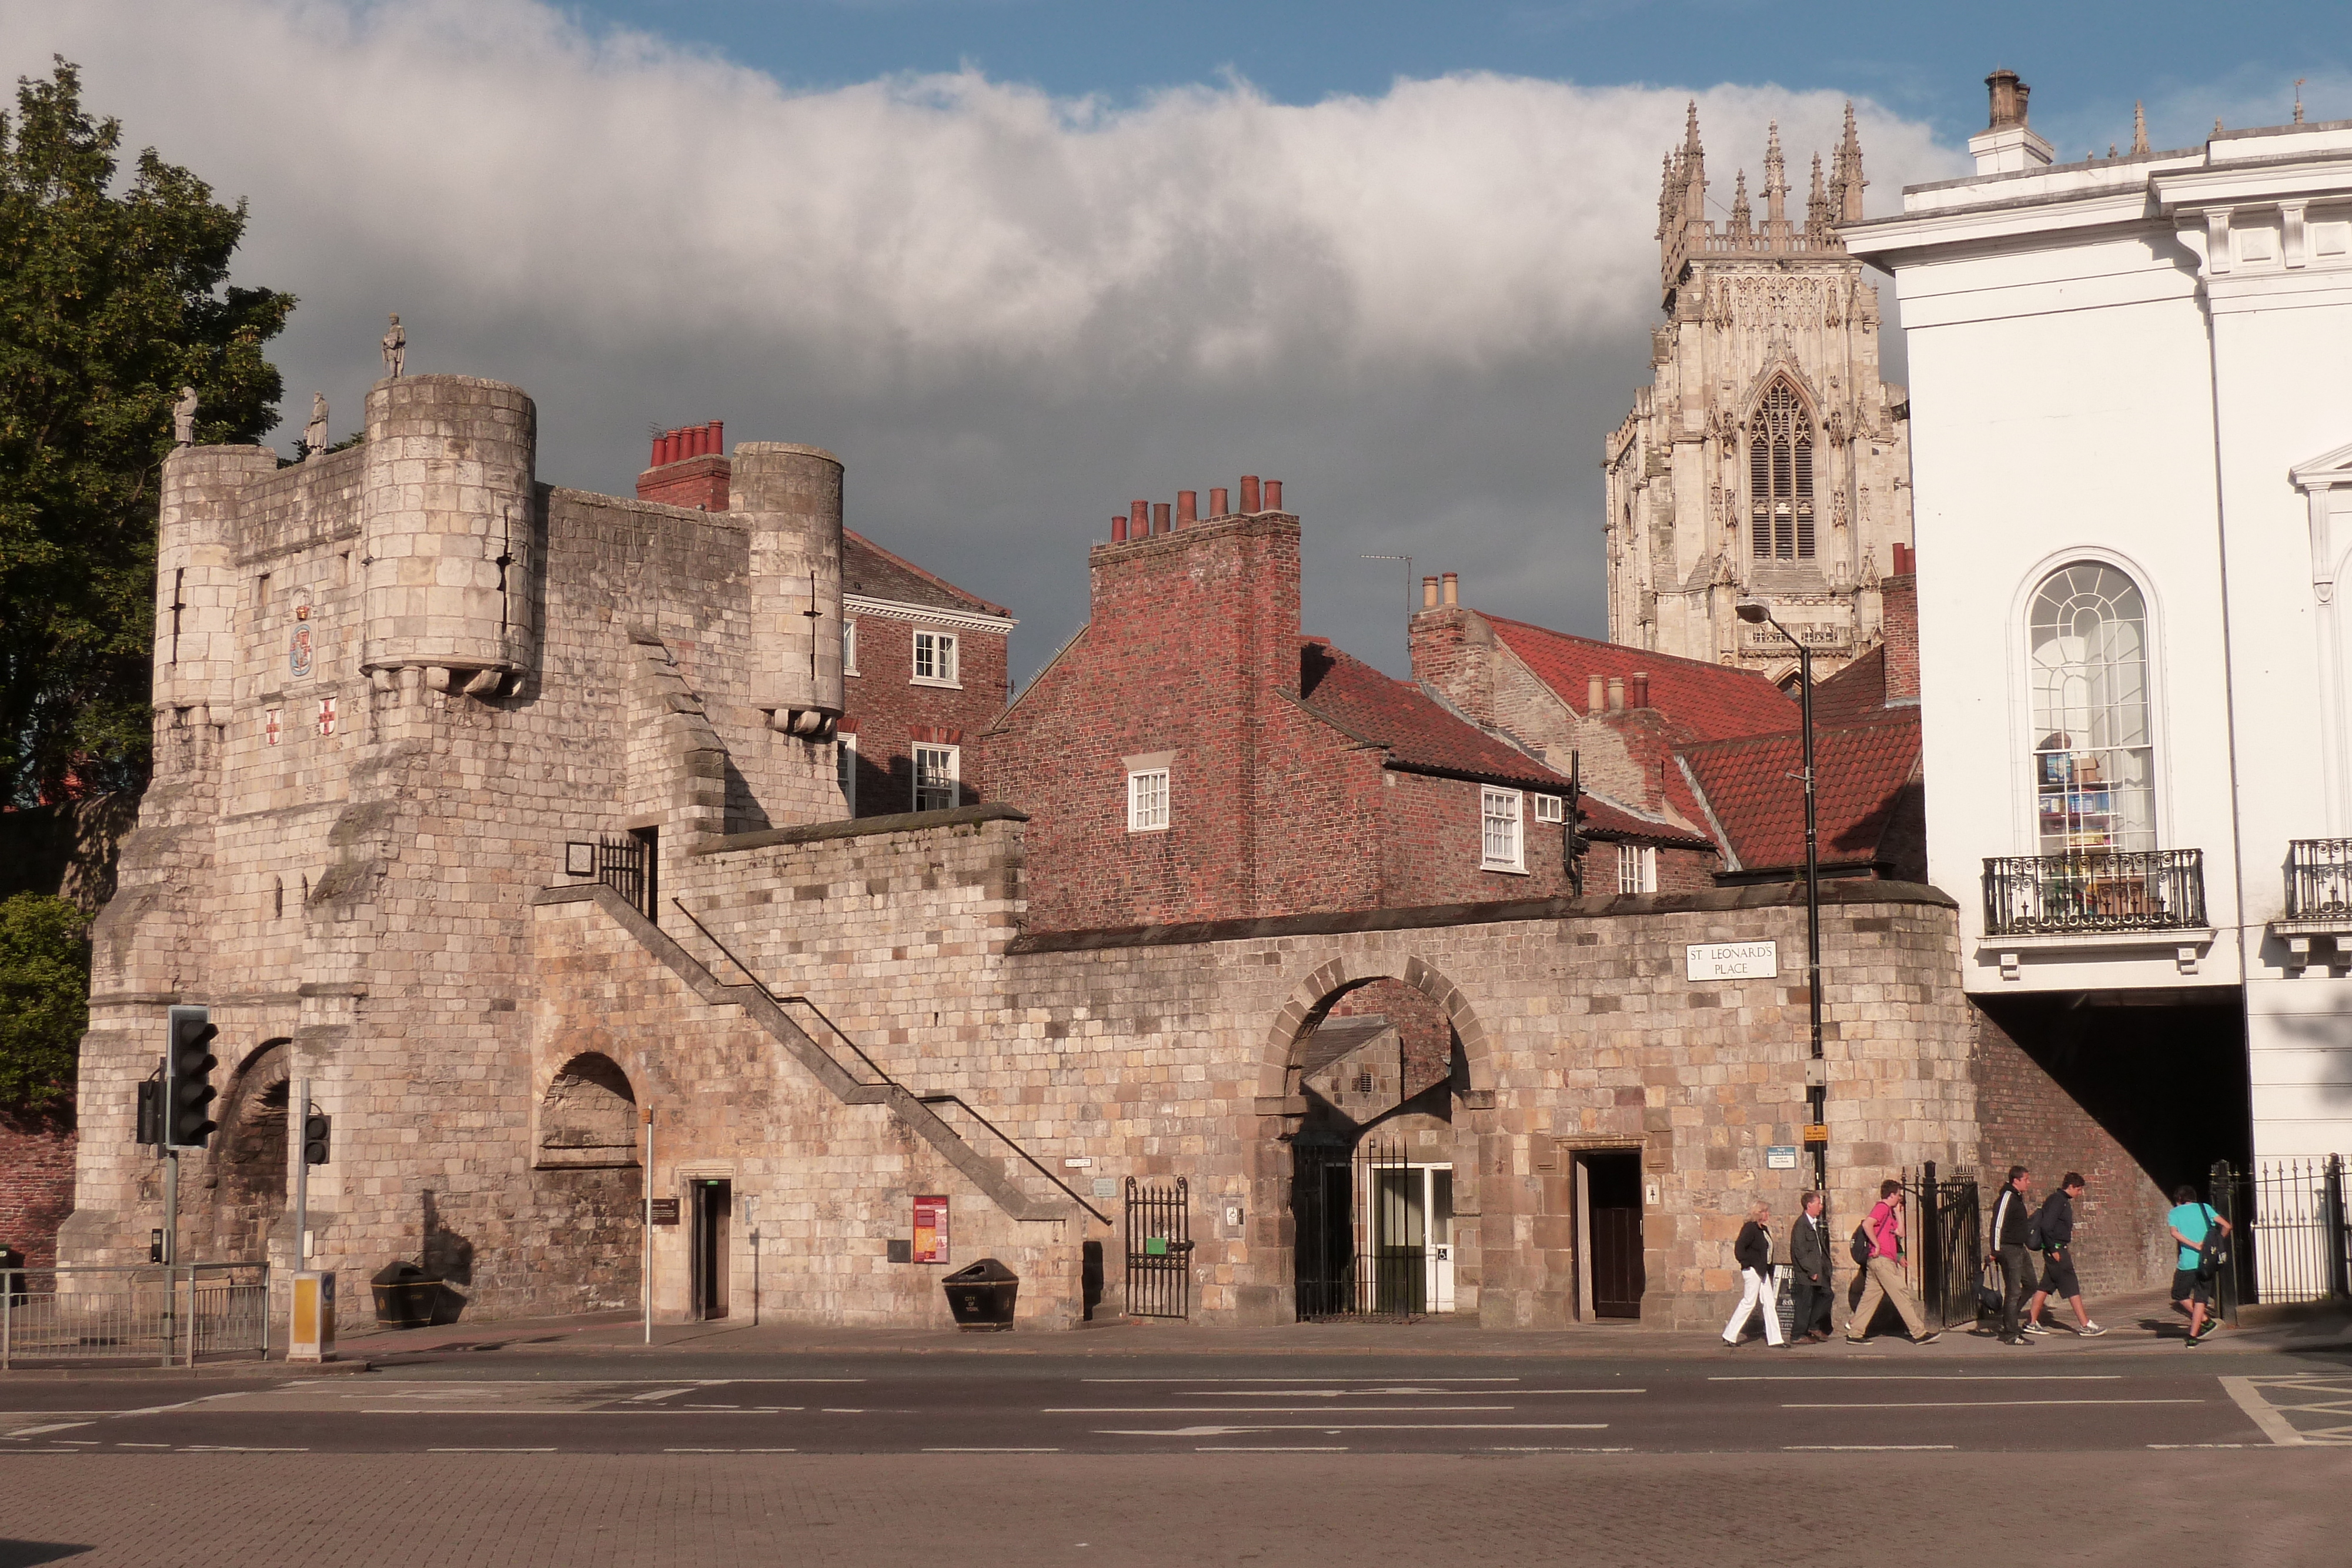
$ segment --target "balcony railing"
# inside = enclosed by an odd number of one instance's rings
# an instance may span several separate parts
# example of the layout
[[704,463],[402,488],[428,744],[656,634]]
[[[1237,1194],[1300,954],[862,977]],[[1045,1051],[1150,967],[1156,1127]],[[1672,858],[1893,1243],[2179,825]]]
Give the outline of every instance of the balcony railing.
[[2286,917],[2291,920],[2352,919],[2352,839],[2291,840],[2286,892]]
[[2140,852],[2099,852],[2042,856],[1994,857],[1984,860],[1984,894],[1987,935],[2091,934],[2176,930],[2207,925],[2200,849]]

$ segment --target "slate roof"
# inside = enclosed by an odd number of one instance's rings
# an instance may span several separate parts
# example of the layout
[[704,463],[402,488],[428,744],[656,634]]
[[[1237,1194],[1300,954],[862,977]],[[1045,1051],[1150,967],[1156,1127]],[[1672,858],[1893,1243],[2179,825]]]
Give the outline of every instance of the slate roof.
[[1400,770],[1460,778],[1550,793],[1565,792],[1568,779],[1457,716],[1416,685],[1393,679],[1317,638],[1304,638],[1300,647],[1300,690],[1302,706],[1352,737],[1387,751],[1386,765]]
[[1503,643],[1577,714],[1586,712],[1590,674],[1623,678],[1643,671],[1650,675],[1650,702],[1687,740],[1706,742],[1790,729],[1801,721],[1796,703],[1762,676],[1752,672],[1567,634],[1481,612]]
[[843,529],[842,591],[875,599],[970,613],[1011,618],[1011,611],[973,595],[880,547],[855,531]]
[[[1683,747],[1680,755],[1741,871],[1802,866],[1803,816],[1801,735],[1794,731]],[[1816,727],[1816,755],[1821,864],[1849,867],[1877,861],[1889,819],[1919,765],[1920,735],[1916,708],[1893,710],[1885,722],[1832,729]]]
[[1328,1015],[1300,1047],[1300,1069],[1303,1075],[1311,1075],[1361,1048],[1392,1028],[1385,1015]]
[[1587,789],[1580,797],[1581,831],[1589,836],[1611,840],[1632,840],[1664,846],[1713,850],[1714,841],[1678,823],[1643,816]]

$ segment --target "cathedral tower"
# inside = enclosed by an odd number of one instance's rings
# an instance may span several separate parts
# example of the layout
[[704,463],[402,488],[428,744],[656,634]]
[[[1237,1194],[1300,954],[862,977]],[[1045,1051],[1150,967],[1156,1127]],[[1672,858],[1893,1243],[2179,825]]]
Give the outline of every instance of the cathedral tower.
[[1665,157],[1660,200],[1663,324],[1652,331],[1654,379],[1608,440],[1604,456],[1611,637],[1614,642],[1790,676],[1795,658],[1778,633],[1738,622],[1732,607],[1744,593],[1769,600],[1778,619],[1815,650],[1818,679],[1880,640],[1879,579],[1907,570],[1911,533],[1906,392],[1878,379],[1878,298],[1837,229],[1863,216],[1863,158],[1851,106],[1826,181],[1816,153],[1801,219],[1790,216],[1786,162],[1775,124],[1763,156],[1760,217],[1750,204],[1746,171],[1738,172],[1726,223],[1709,217],[1705,157],[1694,103],[1682,146]]

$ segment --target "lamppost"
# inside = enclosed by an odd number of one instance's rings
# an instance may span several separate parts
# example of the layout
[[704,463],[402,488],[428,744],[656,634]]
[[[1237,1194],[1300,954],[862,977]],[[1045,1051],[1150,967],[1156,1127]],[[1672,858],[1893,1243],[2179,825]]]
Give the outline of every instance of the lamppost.
[[[1800,663],[1807,917],[1811,1066],[1809,1070],[1808,1100],[1812,1126],[1824,1126],[1826,1091],[1823,1060],[1815,738],[1812,712],[1812,666],[1810,648],[1774,618],[1766,601],[1746,596],[1734,608],[1739,620],[1749,624],[1769,624],[1796,649]],[[1808,1140],[1812,1147],[1816,1187],[1826,1191],[1826,1142]]]

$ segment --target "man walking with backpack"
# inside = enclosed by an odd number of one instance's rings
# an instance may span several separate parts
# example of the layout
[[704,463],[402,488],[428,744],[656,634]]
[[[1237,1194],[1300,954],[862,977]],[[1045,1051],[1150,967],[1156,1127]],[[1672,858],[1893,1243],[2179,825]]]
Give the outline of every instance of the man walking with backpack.
[[2086,1187],[2083,1176],[2070,1170],[2058,1188],[2048,1197],[2035,1220],[2039,1245],[2043,1256],[2043,1270],[2039,1287],[2026,1310],[2021,1328],[2026,1334],[2043,1335],[2052,1332],[2040,1319],[2045,1304],[2054,1293],[2069,1302],[2076,1318],[2078,1337],[2098,1337],[2106,1332],[2090,1319],[2082,1297],[2073,1259],[2071,1242],[2074,1225],[2073,1203]]
[[1890,1178],[1882,1182],[1881,1198],[1854,1237],[1853,1246],[1867,1277],[1864,1291],[1845,1329],[1847,1343],[1863,1343],[1882,1300],[1894,1302],[1915,1343],[1926,1344],[1939,1337],[1939,1332],[1927,1329],[1922,1312],[1904,1284],[1900,1263],[1904,1241],[1903,1213],[1905,1196],[1900,1180]]
[[2206,1320],[2221,1260],[2220,1242],[2233,1228],[2210,1205],[2200,1200],[2195,1186],[2183,1183],[2172,1194],[2176,1206],[2167,1215],[2168,1227],[2180,1250],[2171,1292],[2176,1306],[2189,1314],[2191,1322],[2187,1344],[2197,1347],[2207,1334]]
[[2035,1279],[2032,1264],[2035,1239],[2032,1213],[2027,1196],[2031,1172],[2023,1166],[2012,1165],[1997,1201],[1990,1226],[1990,1239],[2003,1276],[2004,1286],[1999,1340],[2005,1345],[2022,1345],[2031,1343],[2021,1332],[2021,1316]]

